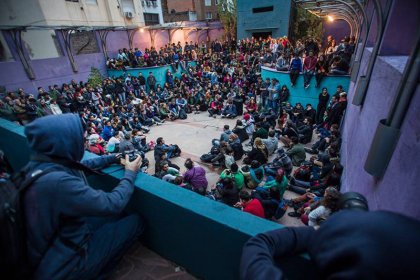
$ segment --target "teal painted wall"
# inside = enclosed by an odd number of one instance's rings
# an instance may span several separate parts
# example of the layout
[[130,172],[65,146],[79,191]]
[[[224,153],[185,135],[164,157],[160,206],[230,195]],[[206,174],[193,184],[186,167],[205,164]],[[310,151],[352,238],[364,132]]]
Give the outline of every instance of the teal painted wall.
[[[238,279],[239,271],[239,263],[243,244],[252,236],[260,232],[281,228],[281,225],[248,214],[170,184],[146,174],[139,174],[135,182],[136,188],[127,210],[136,212],[143,216],[147,224],[143,243],[162,256],[184,267],[195,276],[205,279]],[[0,118],[0,146],[16,171],[20,168],[29,160],[29,153],[22,127]],[[101,176],[96,175],[87,177],[92,187],[109,190],[116,186],[123,175],[123,168],[117,164],[102,170],[105,175]],[[284,270],[290,279],[302,279],[302,273],[311,272],[307,268],[309,263],[307,259],[298,256],[284,260]],[[85,158],[97,156],[85,152]]]
[[[283,0],[279,1],[267,0],[239,0],[237,3],[237,35],[238,39],[250,38],[254,32],[272,32],[272,37],[276,38],[284,36],[288,36],[291,6],[291,0]],[[268,6],[273,6],[273,11],[258,13],[253,13],[253,8],[270,7]]]
[[316,109],[318,102],[318,97],[321,92],[323,87],[326,87],[331,96],[335,93],[337,85],[342,85],[345,92],[347,92],[349,87],[350,81],[350,77],[346,75],[347,76],[325,76],[321,83],[320,88],[315,88],[316,80],[315,82],[315,77],[311,78],[310,86],[307,90],[303,86],[303,75],[301,74],[297,80],[295,87],[292,88],[291,85],[289,73],[285,72],[280,72],[270,68],[262,67],[261,74],[264,80],[267,77],[271,79],[274,78],[278,79],[281,86],[285,85],[289,88],[290,94],[289,101],[293,107],[298,101],[304,106],[309,103]]
[[[180,66],[178,66],[177,72],[174,72],[172,67],[168,65],[164,65],[166,66],[161,66],[141,68],[129,68],[125,71],[121,70],[107,70],[109,78],[110,77],[115,77],[123,76],[125,77],[128,73],[132,76],[136,76],[136,78],[141,71],[141,73],[146,79],[150,72],[152,72],[156,79],[158,84],[161,84],[162,87],[165,82],[166,82],[166,73],[168,69],[170,70],[174,77],[176,77],[180,78],[182,73],[184,73],[184,70],[183,72]],[[189,64],[187,65],[194,67],[196,64],[195,60],[187,63]]]

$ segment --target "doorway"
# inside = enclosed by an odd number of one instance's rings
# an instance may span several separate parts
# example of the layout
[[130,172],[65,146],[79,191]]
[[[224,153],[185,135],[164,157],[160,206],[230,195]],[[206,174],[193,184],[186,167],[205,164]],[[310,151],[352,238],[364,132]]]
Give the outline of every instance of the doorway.
[[252,36],[257,39],[259,39],[261,37],[263,39],[265,39],[272,35],[272,32],[256,32],[252,33]]

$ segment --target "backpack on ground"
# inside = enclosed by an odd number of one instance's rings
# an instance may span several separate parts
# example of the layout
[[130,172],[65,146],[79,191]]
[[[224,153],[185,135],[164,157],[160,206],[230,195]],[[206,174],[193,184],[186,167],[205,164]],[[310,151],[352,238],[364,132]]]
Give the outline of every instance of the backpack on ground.
[[178,157],[181,155],[181,150],[178,145],[175,144],[171,146],[175,147],[173,153],[172,151],[172,155],[171,158]]
[[27,256],[26,224],[25,220],[23,204],[23,196],[26,190],[40,177],[53,171],[53,168],[45,170],[36,170],[31,174],[27,174],[26,170],[22,169],[19,173],[15,174],[9,179],[5,181],[0,181],[0,275],[7,275],[9,279],[26,279],[30,278],[31,271]]

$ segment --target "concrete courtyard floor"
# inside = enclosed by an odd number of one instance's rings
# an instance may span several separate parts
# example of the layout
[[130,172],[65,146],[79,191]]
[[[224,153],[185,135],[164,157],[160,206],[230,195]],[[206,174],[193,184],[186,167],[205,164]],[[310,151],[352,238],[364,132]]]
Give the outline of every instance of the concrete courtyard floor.
[[[195,163],[203,167],[206,171],[206,175],[209,182],[209,189],[216,183],[223,168],[216,168],[209,164],[204,163],[200,161],[200,156],[210,151],[211,147],[211,140],[215,138],[219,139],[221,133],[225,124],[229,125],[232,129],[235,125],[237,119],[223,119],[218,116],[214,118],[209,117],[207,112],[203,112],[199,114],[189,114],[187,120],[178,120],[171,122],[165,122],[163,125],[151,127],[151,131],[147,134],[147,142],[152,141],[156,142],[157,137],[163,137],[166,144],[176,144],[181,148],[182,152],[180,157],[174,158],[171,161],[181,167],[181,173],[185,172],[184,162],[187,158],[191,158]],[[115,272],[111,278],[116,280],[129,279],[196,279],[176,265],[161,257],[138,243],[127,255],[126,254]],[[304,226],[299,219],[290,217],[286,213],[282,218],[274,222],[287,226]],[[149,151],[146,155],[150,162],[148,173],[154,175],[154,162],[153,151]],[[288,199],[296,197],[297,195],[287,190],[284,196]],[[237,162],[239,166],[243,165],[241,160]],[[244,145],[245,150],[250,149]],[[287,212],[294,210],[289,208]],[[274,154],[270,159],[274,159]]]

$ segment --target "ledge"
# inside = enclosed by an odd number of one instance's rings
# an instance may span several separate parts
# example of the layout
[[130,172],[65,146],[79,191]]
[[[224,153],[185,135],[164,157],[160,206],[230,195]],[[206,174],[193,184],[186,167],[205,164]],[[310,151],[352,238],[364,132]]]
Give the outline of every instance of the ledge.
[[[163,181],[147,174],[138,174],[135,183],[135,191],[126,210],[138,213],[143,216],[146,222],[146,230],[143,243],[162,256],[184,267],[195,276],[205,279],[239,279],[239,264],[243,245],[252,236],[258,233],[283,227],[281,225],[256,217]],[[0,119],[0,146],[16,171],[28,161],[29,152],[23,132],[24,128],[8,121]],[[117,164],[102,170],[105,175],[94,175],[87,177],[91,186],[108,191],[117,185],[124,172],[123,168]],[[284,260],[282,267],[290,279],[302,278],[304,274],[310,272],[310,263],[303,255]],[[86,152],[83,158],[91,158],[97,156]]]

